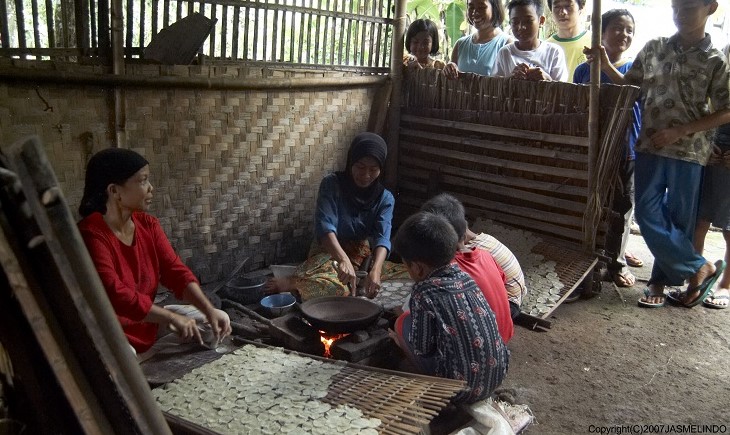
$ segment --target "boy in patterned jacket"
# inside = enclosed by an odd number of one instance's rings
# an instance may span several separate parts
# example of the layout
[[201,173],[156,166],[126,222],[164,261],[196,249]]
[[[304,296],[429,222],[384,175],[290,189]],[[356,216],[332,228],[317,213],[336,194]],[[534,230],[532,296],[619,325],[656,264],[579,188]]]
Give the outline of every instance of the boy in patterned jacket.
[[452,261],[457,248],[458,238],[451,224],[442,216],[426,212],[419,212],[410,217],[403,223],[394,240],[394,250],[399,253],[411,277],[415,282],[410,299],[410,311],[397,318],[395,339],[424,374],[465,381],[467,386],[451,400],[455,403],[472,403],[487,398],[503,381],[508,367],[509,353],[500,336],[494,314],[476,283]]

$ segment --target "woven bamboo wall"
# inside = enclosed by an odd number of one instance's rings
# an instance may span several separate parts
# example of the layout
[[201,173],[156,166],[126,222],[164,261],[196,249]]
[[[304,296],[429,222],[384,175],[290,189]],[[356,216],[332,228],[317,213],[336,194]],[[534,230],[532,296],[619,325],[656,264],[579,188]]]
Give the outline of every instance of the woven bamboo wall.
[[[246,91],[125,89],[123,93],[126,115],[127,144],[150,160],[155,197],[151,213],[158,217],[177,251],[204,283],[224,278],[245,256],[250,258],[246,271],[277,262],[303,259],[311,240],[312,212],[319,182],[326,173],[340,169],[344,164],[347,147],[354,134],[365,130],[375,88],[328,91]],[[70,205],[76,209],[82,193],[84,167],[91,153],[112,145],[110,90],[100,87],[12,84],[2,83],[0,87],[0,143],[7,144],[29,134],[40,135]],[[241,67],[170,67],[128,66],[126,71],[153,76],[161,74],[219,77],[307,76],[327,73],[281,72]],[[94,67],[54,65],[53,68],[76,68],[84,72],[92,72]]]

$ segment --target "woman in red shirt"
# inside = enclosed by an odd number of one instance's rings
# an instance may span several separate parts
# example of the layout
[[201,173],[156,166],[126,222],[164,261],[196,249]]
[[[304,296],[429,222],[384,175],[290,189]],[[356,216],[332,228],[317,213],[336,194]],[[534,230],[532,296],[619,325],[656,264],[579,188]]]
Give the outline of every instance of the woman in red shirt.
[[150,171],[148,162],[138,153],[127,149],[111,148],[95,154],[87,165],[84,193],[79,210],[82,220],[79,224],[81,234],[129,343],[138,353],[145,352],[154,344],[159,326],[168,326],[186,340],[194,339],[203,342],[195,320],[154,305],[153,301],[160,283],[173,292],[177,298],[193,304],[206,316],[217,340],[231,333],[230,321],[225,313],[214,308],[203,292],[195,276],[174,251],[156,218],[145,212],[151,204],[153,188],[149,180]]

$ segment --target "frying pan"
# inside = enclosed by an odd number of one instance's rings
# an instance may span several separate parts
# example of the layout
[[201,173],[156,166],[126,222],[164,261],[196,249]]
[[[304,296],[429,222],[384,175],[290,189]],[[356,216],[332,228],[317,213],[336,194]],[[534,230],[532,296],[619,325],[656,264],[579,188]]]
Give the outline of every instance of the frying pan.
[[381,306],[368,300],[350,296],[327,296],[308,300],[300,305],[300,309],[304,318],[314,327],[322,331],[333,334],[350,333],[366,327],[375,322],[381,315],[383,311]]

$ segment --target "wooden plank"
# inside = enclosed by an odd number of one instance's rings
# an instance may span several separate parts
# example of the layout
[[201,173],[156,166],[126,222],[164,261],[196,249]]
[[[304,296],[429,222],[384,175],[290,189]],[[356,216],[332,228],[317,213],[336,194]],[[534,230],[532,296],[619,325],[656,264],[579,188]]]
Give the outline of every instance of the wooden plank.
[[[302,6],[282,4],[266,4],[265,8],[269,10],[289,11],[293,13],[314,14],[319,14],[323,16],[342,18],[368,22],[380,23],[389,25],[393,24],[392,19],[379,16],[373,16],[366,14],[355,13],[352,9],[349,11],[344,11],[344,2],[343,5],[343,11],[333,10],[334,11],[323,10],[312,7],[313,3],[307,2],[310,6]],[[235,0],[206,0],[206,3],[216,5],[223,5],[248,7],[256,9],[262,7],[262,3],[246,0],[241,1]]]
[[132,42],[133,38],[134,20],[134,0],[127,0],[126,13],[126,23],[125,27],[126,31],[125,46],[125,57],[129,58],[133,57],[130,51],[133,45]]
[[495,141],[483,139],[476,139],[446,134],[435,133],[430,131],[418,130],[400,127],[401,135],[424,139],[430,142],[441,142],[437,145],[443,145],[448,148],[450,144],[455,144],[466,145],[480,148],[486,150],[498,151],[529,156],[536,156],[575,162],[587,165],[589,157],[585,154],[555,150],[519,144],[517,143]]
[[[563,184],[532,180],[504,175],[499,175],[491,174],[480,171],[467,170],[459,167],[454,167],[437,162],[420,159],[409,156],[401,156],[399,164],[408,169],[407,170],[409,174],[414,171],[413,167],[422,168],[430,172],[434,172],[447,174],[479,180],[497,185],[503,185],[563,194],[578,196],[583,198],[587,198],[587,188]],[[423,177],[425,180],[428,176]]]
[[39,140],[35,137],[18,142],[5,151],[13,171],[18,174],[31,211],[44,237],[45,245],[52,256],[52,264],[58,271],[58,276],[46,275],[47,284],[54,291],[45,293],[56,313],[69,314],[58,317],[62,332],[70,338],[67,349],[79,358],[79,364],[83,371],[81,377],[89,380],[89,384],[112,427],[142,433],[170,433],[168,428],[152,396],[133,355],[84,243],[52,169]]
[[426,124],[430,126],[449,128],[491,135],[495,135],[532,140],[536,140],[562,144],[582,146],[588,148],[588,137],[573,136],[554,134],[532,131],[513,129],[503,127],[454,121],[435,118],[422,117],[408,114],[402,114],[402,123]]
[[182,14],[183,2],[182,0],[178,0],[177,2],[176,15],[176,21],[178,21],[182,18]]
[[250,7],[244,7],[245,14],[245,18],[243,26],[244,28],[244,42],[242,56],[241,58],[244,60],[250,60],[249,55],[248,47],[249,39],[249,33],[256,31],[255,26],[250,25]]
[[[272,46],[271,59],[273,61],[281,60],[277,55],[278,51],[277,49],[281,43],[283,46],[283,42],[278,38],[279,18],[279,11],[275,9],[273,12],[273,18],[272,35],[271,42]],[[277,5],[279,0],[274,0]]]
[[517,162],[499,158],[475,155],[470,153],[451,150],[417,144],[407,141],[402,141],[402,145],[403,151],[416,152],[432,155],[439,158],[448,158],[471,163],[477,163],[500,168],[530,172],[538,174],[554,176],[560,179],[571,179],[587,181],[587,172],[574,169],[554,167],[522,162]]
[[163,28],[168,26],[170,23],[170,8],[171,6],[170,1],[172,0],[164,0],[163,5],[163,19],[161,27]]
[[[3,270],[14,297],[18,302],[26,319],[31,326],[33,333],[47,363],[70,407],[76,416],[76,420],[85,433],[94,434],[113,433],[110,422],[106,419],[91,391],[91,389],[75,359],[66,353],[67,344],[58,333],[59,328],[54,315],[50,313],[48,305],[34,296],[41,293],[36,284],[31,285],[26,277],[32,277],[32,272],[24,270],[11,246],[11,241],[6,236],[6,229],[0,230],[0,266]],[[22,232],[16,228],[9,236],[14,237]],[[15,240],[12,245],[22,246],[22,242]]]
[[[544,195],[513,188],[508,186],[496,186],[490,183],[485,183],[480,181],[467,179],[463,177],[459,176],[442,175],[442,182],[458,186],[473,188],[489,194],[502,196],[515,199],[521,202],[526,202],[546,206],[559,208],[576,213],[584,213],[585,205],[581,202],[562,199],[549,195]],[[542,214],[544,211],[535,210]]]
[[[509,209],[501,209],[496,211],[484,209],[478,206],[483,201],[479,198],[472,198],[462,194],[453,193],[464,205],[468,213],[473,216],[482,216],[489,219],[503,223],[510,226],[524,228],[537,233],[546,233],[561,238],[565,238],[576,241],[581,241],[583,236],[582,231],[572,229],[544,222],[534,219],[530,216],[517,215],[509,213]],[[411,206],[418,210],[423,203],[423,200],[409,196],[406,192],[401,192],[399,199],[403,204]]]
[[158,33],[159,29],[159,0],[153,0],[151,7],[151,27],[152,25],[151,33],[152,37]]
[[[98,44],[99,56],[107,63],[111,63],[111,30],[109,21],[110,17],[109,0],[99,0],[98,5]],[[49,24],[49,32],[52,25],[53,24]]]
[[18,46],[22,49],[27,47],[25,27],[24,10],[23,0],[15,0],[16,25],[17,33]]
[[238,59],[238,49],[239,33],[240,23],[239,25],[240,17],[240,7],[235,6],[233,12],[233,19],[232,42],[231,55],[232,59]]
[[[215,52],[216,44],[216,33],[217,11],[217,5],[210,5],[210,18],[213,23],[213,28],[209,35],[209,56],[212,58],[216,58],[216,50]],[[205,4],[201,1],[201,13],[205,14],[202,10]],[[202,52],[202,46],[201,49]]]
[[228,50],[228,12],[229,6],[223,6],[222,9],[221,34],[220,49],[220,59],[226,59],[229,57],[227,52]]
[[[583,213],[585,207],[583,203],[579,202],[556,198],[554,196],[544,195],[513,188],[505,185],[500,186],[480,181],[467,179],[459,176],[441,175],[441,181],[455,186],[466,187],[476,190],[486,194],[495,195],[515,199],[522,203],[530,203],[550,207],[555,207],[576,213]],[[427,185],[428,179],[423,179],[422,183]],[[533,210],[539,213],[546,213],[541,210]],[[408,172],[409,177],[415,174]],[[512,205],[506,204],[506,206],[513,207]]]
[[[313,63],[320,63],[320,58],[319,60],[320,52],[320,21],[321,15],[316,13],[316,21],[314,33],[315,33],[314,50],[314,56]],[[317,9],[321,11],[322,5],[322,0],[317,0]]]
[[39,27],[40,26],[39,19],[39,12],[37,0],[31,0],[31,5],[33,24],[34,47],[41,47],[42,45],[40,40],[40,36]]
[[305,17],[306,11],[299,11],[300,16],[299,27],[299,32],[297,36],[298,40],[298,54],[297,58],[300,63],[303,61],[303,56],[304,46],[303,46],[305,27]]
[[146,47],[145,40],[145,34],[146,12],[146,1],[140,1],[139,4],[139,29],[138,33],[139,41],[139,47],[142,48]]
[[[0,42],[4,49],[10,48],[10,41],[8,21],[7,19],[2,19],[0,22]],[[6,0],[0,0],[0,17],[8,17]],[[52,0],[46,0],[46,4],[48,8],[48,3]],[[49,21],[50,24],[54,21]]]

